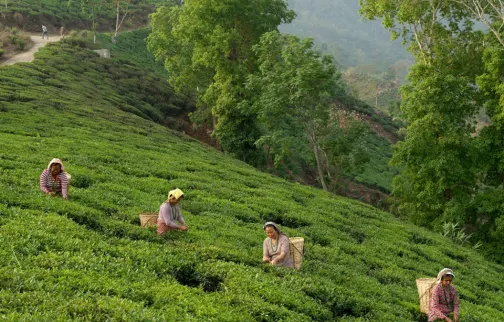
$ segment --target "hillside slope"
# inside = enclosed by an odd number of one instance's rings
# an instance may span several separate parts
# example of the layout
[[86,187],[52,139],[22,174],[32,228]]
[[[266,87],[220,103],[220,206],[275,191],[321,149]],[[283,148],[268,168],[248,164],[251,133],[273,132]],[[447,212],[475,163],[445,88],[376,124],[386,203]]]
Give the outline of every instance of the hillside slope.
[[[11,1],[9,0],[2,3],[0,7],[0,22],[4,25],[15,26],[24,30],[34,32],[41,32],[41,24],[45,24],[48,28],[49,34],[54,33],[59,33],[59,28],[64,24],[67,31],[71,29],[91,29],[92,21],[91,1],[36,0],[19,0]],[[138,26],[144,26],[148,24],[148,15],[155,11],[156,6],[167,3],[167,0],[135,0],[128,3],[128,12],[123,24],[123,29]],[[116,15],[116,11],[111,1],[94,1],[97,21],[97,27],[100,30],[115,30]],[[121,3],[121,16],[125,9],[125,2]]]
[[[487,262],[475,252],[457,246],[441,236],[402,222],[369,206],[267,175],[146,118],[154,101],[141,87],[145,79],[121,78],[124,73],[146,77],[132,66],[118,66],[117,62],[101,59],[91,51],[64,43],[48,45],[37,54],[34,62],[0,68],[0,262],[0,318],[7,321],[105,321],[329,321],[426,321],[419,312],[415,278],[433,276],[443,267],[452,267],[458,275],[455,284],[460,292],[463,321],[504,321],[504,267]],[[300,272],[266,266],[260,263],[264,236],[261,225],[269,219],[281,224],[287,235],[306,237],[305,265]],[[189,228],[189,233],[174,232],[160,239],[152,230],[138,227],[138,213],[155,210],[174,186],[186,192],[183,209]],[[72,178],[69,201],[44,196],[38,189],[38,175],[53,156],[62,158]]]
[[[370,132],[365,143],[366,150],[370,157],[369,161],[356,169],[343,169],[343,177],[360,185],[357,190],[347,186],[340,188],[338,193],[349,195],[362,200],[370,201],[359,196],[360,190],[364,189],[373,193],[375,189],[386,193],[390,192],[393,176],[398,172],[387,165],[392,153],[391,145],[396,139],[395,133],[398,127],[390,119],[363,102],[355,102],[354,105],[346,106],[349,111],[357,110],[362,119],[366,120],[371,129],[379,128]],[[161,78],[167,78],[167,72],[162,63],[155,61],[153,56],[146,48],[145,40],[151,31],[146,28],[120,34],[116,46],[110,42],[110,34],[98,34],[97,41],[99,48],[109,48],[113,59],[121,63],[133,64]],[[182,109],[172,104],[171,106],[172,114],[180,112],[177,118],[168,116],[163,123],[183,131],[191,136],[212,146],[218,146],[216,139],[210,135],[211,131],[206,131],[205,127],[197,129],[192,126],[187,114],[192,111],[192,106],[187,106]],[[306,175],[305,182],[312,182],[316,185],[316,180]],[[280,171],[272,171],[278,175]]]

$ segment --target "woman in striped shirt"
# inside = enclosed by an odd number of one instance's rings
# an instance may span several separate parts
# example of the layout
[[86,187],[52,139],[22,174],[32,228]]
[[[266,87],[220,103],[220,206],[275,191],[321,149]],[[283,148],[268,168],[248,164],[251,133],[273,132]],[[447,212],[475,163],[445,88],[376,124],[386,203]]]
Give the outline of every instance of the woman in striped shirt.
[[60,159],[55,158],[50,161],[48,168],[44,170],[40,176],[40,190],[46,194],[50,194],[53,196],[62,195],[63,199],[68,199],[68,179],[63,164]]

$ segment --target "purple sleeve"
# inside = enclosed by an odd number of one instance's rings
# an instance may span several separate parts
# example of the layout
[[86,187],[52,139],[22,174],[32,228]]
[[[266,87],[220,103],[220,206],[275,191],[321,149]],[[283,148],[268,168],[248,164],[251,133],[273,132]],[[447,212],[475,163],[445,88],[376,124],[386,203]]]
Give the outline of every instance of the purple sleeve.
[[[186,224],[183,217],[181,213],[181,212],[180,210],[177,218],[177,220],[182,226],[186,226]],[[178,225],[177,226],[178,228]]]
[[161,205],[159,213],[159,216],[162,220],[168,227],[177,228],[179,227],[179,225],[171,219],[171,208],[169,204],[165,202]]

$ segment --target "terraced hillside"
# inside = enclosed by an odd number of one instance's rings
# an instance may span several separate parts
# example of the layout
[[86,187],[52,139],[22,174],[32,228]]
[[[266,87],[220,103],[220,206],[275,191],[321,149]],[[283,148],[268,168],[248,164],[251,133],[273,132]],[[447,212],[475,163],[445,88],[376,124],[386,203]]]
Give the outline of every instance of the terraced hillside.
[[[112,30],[115,26],[116,11],[111,1],[73,1],[51,0],[6,0],[1,2],[0,11],[2,15],[2,24],[16,26],[25,30],[41,32],[41,23],[47,24],[49,32],[59,32],[59,28],[63,23],[68,29],[81,28],[91,29],[91,20],[92,4],[94,3],[96,14],[98,21],[98,28],[105,30]],[[148,14],[153,13],[157,5],[169,3],[165,0],[137,0],[128,2],[128,13],[124,22],[126,27],[141,25],[146,25],[148,20]],[[124,12],[126,7],[126,1],[121,2],[121,12]]]
[[[184,101],[157,85],[159,80],[129,62],[102,59],[77,43],[49,44],[37,54],[35,62],[0,68],[0,262],[0,319],[7,321],[324,321],[426,321],[419,312],[415,278],[433,276],[443,267],[453,267],[457,276],[455,283],[460,293],[462,321],[504,321],[504,267],[487,262],[475,252],[455,245],[443,237],[398,220],[369,206],[269,176],[151,120],[163,119],[163,107],[184,105]],[[279,223],[288,235],[306,237],[305,265],[300,272],[261,265],[263,233],[262,224],[268,219]],[[187,233],[175,232],[158,238],[153,230],[139,227],[138,214],[145,211],[155,211],[173,186],[186,192],[183,209],[189,228]],[[69,201],[44,196],[38,189],[38,175],[53,156],[62,158],[72,178]]]

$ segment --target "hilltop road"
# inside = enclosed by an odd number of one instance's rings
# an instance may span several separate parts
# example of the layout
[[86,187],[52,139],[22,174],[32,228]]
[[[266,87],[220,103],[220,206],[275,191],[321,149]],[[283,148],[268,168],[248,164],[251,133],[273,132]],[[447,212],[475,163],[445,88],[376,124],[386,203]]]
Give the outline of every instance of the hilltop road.
[[62,38],[59,36],[50,36],[49,39],[42,39],[40,35],[30,35],[30,40],[34,43],[33,47],[29,50],[25,52],[16,55],[7,60],[1,64],[3,66],[7,65],[11,65],[20,62],[29,62],[33,61],[34,57],[34,53],[35,53],[42,47],[47,43],[52,42],[58,41]]

